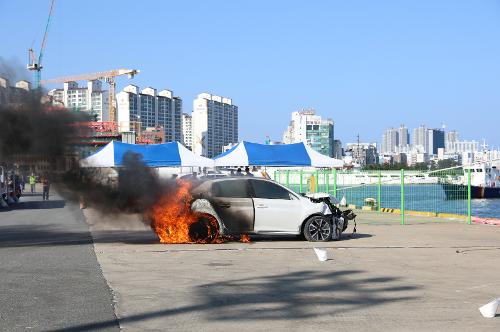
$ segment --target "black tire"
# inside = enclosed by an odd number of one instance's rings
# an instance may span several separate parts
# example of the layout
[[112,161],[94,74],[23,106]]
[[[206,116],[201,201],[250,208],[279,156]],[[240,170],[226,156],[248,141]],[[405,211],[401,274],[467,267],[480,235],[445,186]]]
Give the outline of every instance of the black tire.
[[331,240],[333,228],[331,223],[326,217],[320,216],[313,216],[308,219],[304,226],[303,233],[306,240],[310,242],[326,242]]

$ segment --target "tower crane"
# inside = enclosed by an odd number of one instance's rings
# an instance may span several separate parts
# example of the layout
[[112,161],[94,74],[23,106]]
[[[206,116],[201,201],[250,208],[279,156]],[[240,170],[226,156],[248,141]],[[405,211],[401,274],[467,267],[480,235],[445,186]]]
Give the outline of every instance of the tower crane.
[[136,74],[140,73],[140,70],[132,69],[117,69],[108,71],[86,74],[77,75],[73,76],[68,76],[45,80],[41,81],[42,84],[61,83],[81,81],[104,80],[109,84],[108,104],[109,108],[109,114],[110,122],[116,122],[115,92],[116,84],[115,77],[125,75],[127,75],[129,79],[133,78]]
[[29,54],[27,69],[35,72],[35,88],[40,88],[41,77],[42,61],[45,47],[47,42],[48,32],[52,15],[54,8],[55,4],[55,0],[51,0],[49,12],[44,34],[38,55],[38,60],[34,51],[32,47],[28,50]]

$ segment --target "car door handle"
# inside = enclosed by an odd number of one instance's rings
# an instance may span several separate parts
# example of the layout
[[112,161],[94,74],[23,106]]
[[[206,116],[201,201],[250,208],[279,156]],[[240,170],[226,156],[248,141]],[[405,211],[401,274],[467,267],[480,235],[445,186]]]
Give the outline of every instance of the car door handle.
[[260,208],[268,208],[268,206],[264,204],[259,204],[255,207]]
[[219,203],[218,206],[222,208],[229,208],[232,206],[228,203]]

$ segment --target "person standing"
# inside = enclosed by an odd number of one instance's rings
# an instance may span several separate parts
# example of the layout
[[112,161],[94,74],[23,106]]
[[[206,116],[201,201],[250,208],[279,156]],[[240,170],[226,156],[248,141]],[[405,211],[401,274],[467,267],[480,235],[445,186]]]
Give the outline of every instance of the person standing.
[[245,175],[248,176],[252,177],[254,176],[250,171],[250,169],[247,165],[245,168]]
[[49,198],[50,182],[47,176],[46,175],[43,179],[42,184],[43,192],[42,197],[43,195],[43,200],[48,200]]
[[35,190],[36,178],[33,172],[29,177],[29,183],[31,187],[31,194],[34,194]]
[[19,178],[20,178],[20,183],[22,191],[24,192],[25,188],[26,177],[24,173],[22,173]]

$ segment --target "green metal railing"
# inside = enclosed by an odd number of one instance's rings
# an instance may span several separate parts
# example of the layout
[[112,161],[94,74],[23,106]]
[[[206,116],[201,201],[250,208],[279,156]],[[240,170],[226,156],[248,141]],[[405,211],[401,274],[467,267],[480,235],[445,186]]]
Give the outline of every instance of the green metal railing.
[[405,215],[412,214],[430,216],[455,217],[466,220],[471,224],[471,186],[470,172],[464,173],[462,168],[451,168],[442,170],[430,171],[347,171],[332,169],[313,170],[309,169],[295,170],[277,170],[274,174],[274,180],[299,193],[314,191],[319,192],[327,192],[347,205],[352,207],[381,212],[392,212],[401,214],[400,224],[405,225]]

